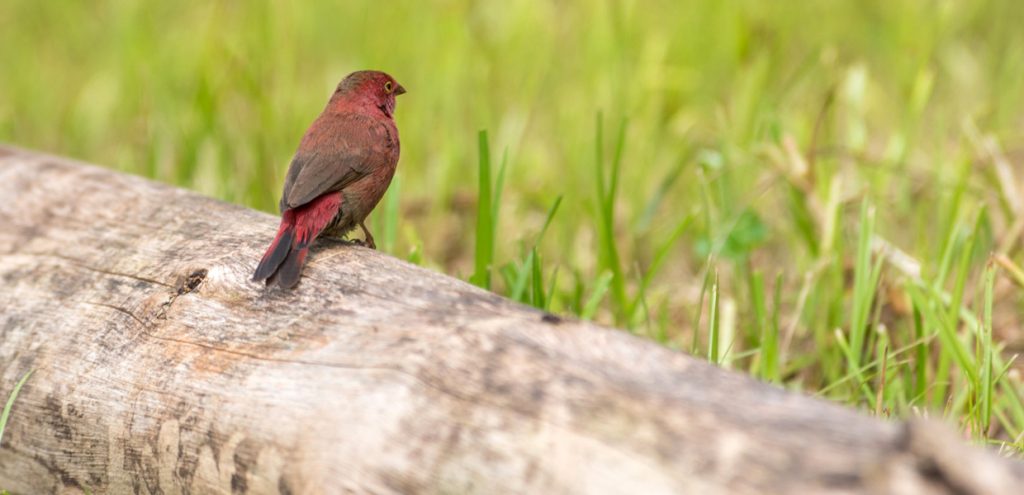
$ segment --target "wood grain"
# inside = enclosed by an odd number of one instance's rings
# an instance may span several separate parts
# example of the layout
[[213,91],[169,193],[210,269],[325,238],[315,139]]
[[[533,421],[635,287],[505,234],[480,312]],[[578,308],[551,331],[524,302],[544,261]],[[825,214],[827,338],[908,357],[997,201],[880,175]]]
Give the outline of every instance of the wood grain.
[[274,217],[145,180],[61,158],[10,148],[0,150],[0,395],[30,368],[36,371],[17,400],[0,453],[0,487],[21,494],[62,493],[503,493],[745,494],[750,493],[1011,493],[1024,481],[1022,465],[964,445],[944,427],[928,423],[887,423],[827,402],[780,390],[615,330],[539,312],[444,276],[364,248],[329,242],[315,252],[296,291],[268,290],[248,278],[277,225]]

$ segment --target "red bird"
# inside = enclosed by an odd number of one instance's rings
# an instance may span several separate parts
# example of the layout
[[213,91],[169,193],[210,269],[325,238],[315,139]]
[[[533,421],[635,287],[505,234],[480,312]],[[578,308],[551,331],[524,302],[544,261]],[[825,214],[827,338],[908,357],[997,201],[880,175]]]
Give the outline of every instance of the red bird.
[[396,106],[396,97],[407,91],[390,76],[380,71],[358,71],[349,75],[340,82],[324,110],[305,133],[288,169],[280,204],[282,219],[278,232],[260,262],[253,276],[254,281],[266,280],[268,285],[277,282],[282,288],[293,288],[298,282],[310,245],[320,234],[343,235],[359,225],[365,234],[365,246],[376,249],[373,237],[363,222],[382,197],[392,180],[399,157],[399,135],[393,116]]

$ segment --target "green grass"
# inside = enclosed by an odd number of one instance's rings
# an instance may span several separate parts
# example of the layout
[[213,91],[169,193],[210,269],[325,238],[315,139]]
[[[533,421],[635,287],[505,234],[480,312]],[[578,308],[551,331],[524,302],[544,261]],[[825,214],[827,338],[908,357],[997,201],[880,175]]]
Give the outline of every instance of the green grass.
[[1018,454],[1024,450],[1024,388],[1021,383],[1023,249],[1020,163],[1024,160],[1024,15],[1016,0],[763,2],[758,0],[543,2],[398,1],[385,10],[373,2],[91,2],[10,0],[1,4],[0,140],[86,159],[273,212],[286,165],[301,135],[342,75],[367,66],[392,72],[409,90],[397,108],[403,154],[396,182],[371,219],[382,250],[465,279],[531,305],[606,323],[772,382],[885,416],[942,415],[979,440]]
[[0,415],[0,444],[1,446],[4,432],[10,416],[11,411],[18,394],[33,372],[30,370],[24,374],[20,380],[16,383],[10,394]]
[[480,131],[479,136],[479,148],[480,152],[478,174],[477,219],[475,237],[476,246],[475,253],[475,270],[470,280],[477,285],[487,289],[491,289],[491,275],[494,256],[494,246],[496,234],[496,225],[498,220],[496,207],[500,202],[492,202],[492,198],[498,194],[491,180],[491,169],[488,139],[486,131]]

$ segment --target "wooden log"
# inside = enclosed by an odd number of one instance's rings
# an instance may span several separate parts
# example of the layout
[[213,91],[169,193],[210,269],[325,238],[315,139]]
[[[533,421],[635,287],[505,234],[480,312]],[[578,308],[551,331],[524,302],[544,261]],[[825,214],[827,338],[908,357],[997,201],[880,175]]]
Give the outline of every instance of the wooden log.
[[1012,493],[1024,483],[1023,465],[963,444],[953,433],[929,423],[882,421],[824,401],[784,391],[618,331],[541,312],[377,252],[335,242],[316,250],[296,291],[267,290],[249,278],[277,226],[274,217],[159,184],[65,159],[0,147],[0,391],[4,396],[24,372],[36,370],[17,400],[0,453],[0,487],[16,493],[521,493],[734,494],[757,493]]

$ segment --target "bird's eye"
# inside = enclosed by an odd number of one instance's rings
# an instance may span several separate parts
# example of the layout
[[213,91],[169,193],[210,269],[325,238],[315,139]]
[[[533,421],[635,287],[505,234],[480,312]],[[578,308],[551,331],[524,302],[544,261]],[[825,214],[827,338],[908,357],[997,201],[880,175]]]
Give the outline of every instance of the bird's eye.
[[393,91],[393,85],[391,81],[387,81],[384,85],[384,91],[389,94]]

